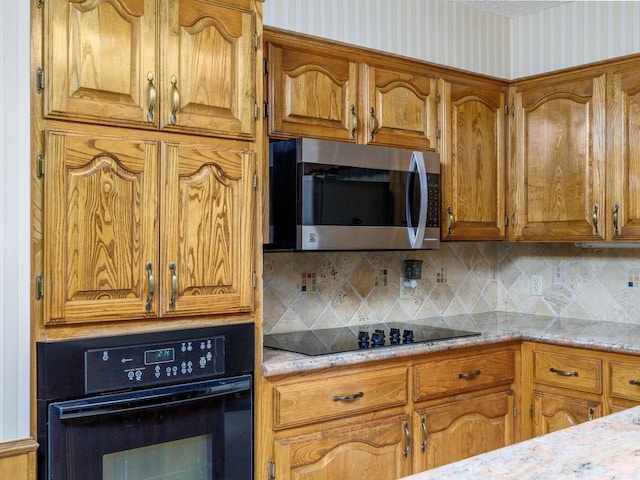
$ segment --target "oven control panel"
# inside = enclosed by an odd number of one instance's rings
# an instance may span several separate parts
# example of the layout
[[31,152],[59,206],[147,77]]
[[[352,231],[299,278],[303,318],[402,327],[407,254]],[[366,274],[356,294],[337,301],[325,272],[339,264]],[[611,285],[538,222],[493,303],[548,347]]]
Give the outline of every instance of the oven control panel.
[[120,347],[85,349],[85,393],[105,392],[144,386],[168,384],[177,382],[191,381],[225,374],[225,335],[206,338],[198,338],[164,343],[144,344]]

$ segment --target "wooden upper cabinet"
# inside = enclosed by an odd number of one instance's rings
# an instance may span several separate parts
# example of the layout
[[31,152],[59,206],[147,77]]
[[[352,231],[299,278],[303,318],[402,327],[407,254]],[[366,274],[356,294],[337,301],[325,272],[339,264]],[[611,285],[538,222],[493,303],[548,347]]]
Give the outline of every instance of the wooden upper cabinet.
[[410,62],[403,62],[394,57],[379,54],[366,56],[361,50],[332,43],[293,35],[270,32],[267,36],[269,65],[268,70],[269,136],[310,137],[334,140],[429,150],[435,150],[436,112],[436,77]]
[[529,241],[592,241],[605,239],[605,225],[603,218],[606,211],[605,196],[606,112],[605,75],[600,72],[589,71],[567,79],[553,77],[519,84],[515,88],[515,142],[509,181],[511,204],[508,214],[511,221],[513,239]]
[[301,48],[269,44],[268,50],[269,68],[269,90],[269,134],[300,137],[311,137],[347,141],[355,141],[357,136],[359,108],[357,99],[358,65],[355,60],[337,55],[333,56],[326,53],[320,54]]
[[162,291],[160,302],[161,315],[210,314],[249,311],[253,309],[253,228],[255,196],[253,175],[256,167],[255,152],[241,146],[218,143],[163,143],[162,198],[160,275],[170,287]]
[[439,86],[440,98],[441,137],[442,197],[442,239],[447,240],[502,240],[505,236],[505,169],[506,121],[505,117],[506,88],[501,86],[492,87],[440,80]]
[[157,78],[157,2],[153,0],[52,0],[43,3],[45,11],[44,30],[44,116],[51,118],[60,118],[99,123],[111,123],[141,127],[158,125],[156,120],[147,121],[150,98],[147,79],[147,73]]
[[156,142],[87,133],[48,130],[46,134],[47,172],[44,178],[44,277],[45,324],[49,325],[78,323],[89,319],[114,320],[157,314],[157,302],[153,295],[153,279],[158,277],[158,146]]
[[256,22],[254,13],[201,0],[162,0],[161,5],[160,23],[161,81],[160,92],[161,102],[159,110],[161,128],[199,134],[230,136],[252,139],[255,134],[255,121],[254,114],[256,103],[254,35],[256,31]]
[[636,61],[616,69],[608,76],[608,105],[609,111],[608,154],[607,189],[608,193],[607,210],[604,215],[608,240],[640,241],[640,62]]
[[362,133],[362,141],[366,143],[427,150],[435,150],[436,138],[436,102],[437,82],[435,76],[428,75],[424,69],[411,69],[398,66],[382,66],[369,62],[363,66],[365,83],[368,83],[368,98],[364,99],[362,113],[365,127]]
[[131,138],[123,129],[84,126],[82,130],[48,130],[46,134],[47,172],[45,176],[44,240],[45,325],[53,325],[150,318],[171,315],[202,315],[245,312],[253,309],[253,241],[255,152],[249,149],[250,143],[198,138],[198,143],[174,143],[167,140]]
[[201,0],[52,0],[44,3],[45,10],[44,103],[44,117],[143,128],[163,128],[190,133],[247,139],[254,139],[256,98],[254,37],[256,30],[256,18],[248,0],[241,5],[214,3]]

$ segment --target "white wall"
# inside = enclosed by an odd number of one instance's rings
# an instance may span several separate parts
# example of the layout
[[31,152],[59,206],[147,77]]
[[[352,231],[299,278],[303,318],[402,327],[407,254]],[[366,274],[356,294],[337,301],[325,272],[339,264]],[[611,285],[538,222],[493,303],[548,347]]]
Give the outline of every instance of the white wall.
[[448,0],[326,0],[313,2],[306,0],[266,0],[264,7],[264,24],[417,58],[431,62],[507,79],[519,78],[557,69],[584,64],[640,52],[640,2],[598,1],[576,1],[513,19],[488,13]]
[[0,4],[0,441],[29,438],[29,411],[30,407],[29,372],[30,347],[29,290],[29,227],[30,198],[29,171],[30,158],[29,147],[29,61],[30,55],[29,8],[31,1],[5,1]]

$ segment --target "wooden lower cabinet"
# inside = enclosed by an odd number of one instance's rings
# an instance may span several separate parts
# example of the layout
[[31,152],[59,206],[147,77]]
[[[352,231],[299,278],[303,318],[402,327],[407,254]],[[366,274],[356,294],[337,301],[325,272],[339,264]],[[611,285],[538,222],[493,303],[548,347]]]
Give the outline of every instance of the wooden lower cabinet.
[[467,398],[433,407],[418,408],[413,414],[413,430],[415,434],[413,446],[413,470],[417,472],[443,465],[509,445],[513,443],[514,421],[514,396],[512,390],[482,395],[474,398]]
[[297,480],[322,480],[374,478],[378,480],[395,480],[411,473],[411,467],[409,451],[410,437],[409,415],[395,415],[345,427],[318,431],[293,437],[276,440],[274,450],[275,478]]
[[344,367],[285,375],[277,378],[266,378],[263,400],[270,408],[263,407],[258,417],[264,439],[270,447],[261,450],[270,464],[268,476],[258,471],[259,479],[275,478],[281,480],[357,480],[369,478],[394,480],[418,472],[511,444],[514,440],[515,372],[517,344],[477,348],[470,348]]
[[532,414],[534,436],[538,436],[556,431],[603,416],[603,408],[602,403],[582,398],[541,392],[535,392]]

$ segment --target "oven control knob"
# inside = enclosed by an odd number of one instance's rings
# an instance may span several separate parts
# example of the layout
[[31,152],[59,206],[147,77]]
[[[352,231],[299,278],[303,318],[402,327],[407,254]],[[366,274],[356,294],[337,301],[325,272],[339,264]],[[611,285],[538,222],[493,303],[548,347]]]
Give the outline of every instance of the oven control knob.
[[369,337],[368,332],[364,331],[359,331],[358,338],[358,342],[359,348],[368,348],[369,346]]
[[201,368],[205,368],[207,361],[205,357],[200,357],[200,359],[199,363]]
[[129,371],[127,374],[129,380],[133,380],[135,375],[133,371]]
[[374,348],[384,346],[385,342],[385,337],[384,332],[380,330],[377,330],[372,334],[371,339],[371,344]]
[[400,329],[398,328],[391,328],[390,331],[390,344],[395,345],[400,344],[401,340],[400,335]]
[[409,330],[405,329],[403,332],[403,343],[414,343],[414,335],[413,330]]
[[142,371],[138,370],[136,370],[135,375],[136,380],[139,381],[141,380],[142,376]]

